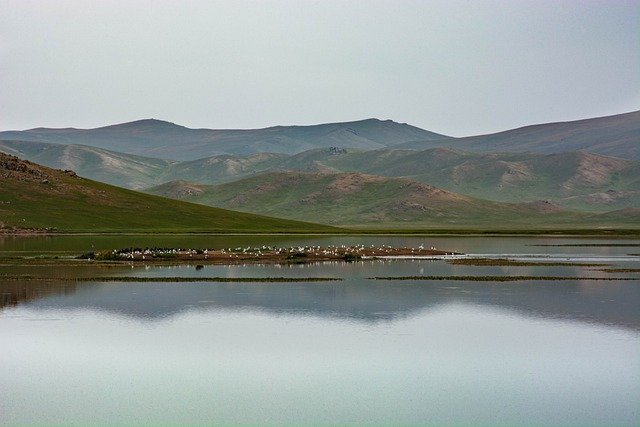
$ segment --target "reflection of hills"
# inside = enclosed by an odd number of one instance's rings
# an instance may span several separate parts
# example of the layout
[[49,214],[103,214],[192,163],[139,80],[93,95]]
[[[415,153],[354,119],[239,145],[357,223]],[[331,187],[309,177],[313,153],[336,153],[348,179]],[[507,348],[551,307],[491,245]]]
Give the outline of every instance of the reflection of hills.
[[77,289],[80,285],[74,282],[54,282],[22,283],[15,281],[10,281],[6,282],[0,281],[0,309],[7,307],[14,306],[27,302],[37,300],[53,295],[72,295],[76,293]]
[[[350,319],[367,322],[386,321],[409,316],[419,311],[451,303],[486,305],[515,310],[524,314],[544,317],[559,318],[622,326],[640,330],[640,319],[637,309],[640,298],[640,287],[635,283],[568,282],[488,283],[458,282],[390,283],[363,281],[359,283],[303,284],[287,283],[253,284],[195,283],[140,283],[124,284],[46,285],[49,295],[42,291],[43,284],[23,285],[16,289],[0,284],[4,303],[24,299],[31,308],[64,309],[95,309],[149,320],[160,319],[192,309],[262,310],[278,314],[292,313]],[[12,295],[17,289],[20,294]]]

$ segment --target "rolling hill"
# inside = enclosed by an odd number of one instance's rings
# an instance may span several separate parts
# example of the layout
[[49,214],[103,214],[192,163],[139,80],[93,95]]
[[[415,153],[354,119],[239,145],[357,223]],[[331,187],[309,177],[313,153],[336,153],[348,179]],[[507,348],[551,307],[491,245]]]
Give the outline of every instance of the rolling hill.
[[261,129],[237,130],[191,129],[168,122],[152,119],[138,121],[92,129],[66,128],[62,129],[38,128],[22,131],[8,131],[0,132],[0,140],[14,140],[83,145],[129,154],[172,160],[193,160],[223,154],[245,155],[259,153],[281,153],[292,154],[316,148],[324,148],[335,146],[363,149],[379,149],[410,141],[421,140],[442,139],[447,137],[412,126],[387,120],[370,119],[350,122],[325,124],[306,126],[278,126]]
[[380,150],[334,154],[317,150],[298,154],[287,159],[279,166],[284,169],[318,172],[358,172],[393,177],[404,177],[451,191],[475,197],[504,202],[523,202],[541,199],[550,199],[566,207],[597,211],[603,211],[640,205],[640,162],[576,151],[567,153],[544,154],[534,153],[503,153],[481,154],[441,148],[435,148],[422,151],[402,150]]
[[336,230],[329,227],[313,224],[266,217],[214,208],[153,196],[119,188],[78,177],[74,172],[51,169],[4,154],[0,154],[0,228],[53,228],[66,231],[101,232],[167,232],[171,231],[194,232],[328,232]]
[[498,133],[460,138],[452,138],[440,141],[428,139],[401,144],[397,144],[394,148],[415,149],[421,150],[437,147],[447,147],[455,149],[482,153],[501,152],[535,152],[548,154],[582,150],[603,155],[640,160],[640,110],[623,114],[574,121],[542,124],[523,127]]
[[615,216],[615,221],[607,222],[594,215],[567,210],[545,201],[515,204],[486,201],[454,193],[404,178],[393,178],[357,173],[270,172],[225,184],[211,186],[175,181],[147,190],[154,194],[215,206],[294,219],[302,219],[328,224],[337,224],[347,226],[421,228],[467,228],[478,227],[498,229],[503,228],[525,228],[535,226],[541,228],[578,228],[582,226],[640,226],[640,219],[623,215]]
[[83,145],[72,145],[24,141],[0,140],[0,151],[36,163],[55,169],[71,169],[83,177],[130,189],[143,189],[166,182],[180,179],[208,183],[224,182],[261,172],[278,165],[288,155],[272,153],[260,153],[248,155],[222,155],[190,161],[171,161],[122,153]]
[[177,162],[166,169],[164,174],[160,175],[156,180],[158,184],[175,180],[186,180],[203,183],[220,183],[227,182],[257,174],[277,167],[290,156],[276,153],[258,153],[248,155],[222,155],[199,159],[193,161]]
[[77,171],[80,176],[132,189],[142,189],[177,180],[206,184],[219,184],[270,171],[339,172],[355,172],[392,177],[403,177],[469,196],[504,202],[522,202],[545,199],[572,209],[600,212],[640,206],[640,162],[582,152],[546,154],[534,153],[498,153],[482,154],[442,148],[435,148],[422,151],[389,149],[363,151],[347,149],[315,149],[292,155],[269,153],[245,155],[222,155],[191,161],[178,162],[131,155],[79,145],[67,145],[20,141],[0,141],[0,152],[5,152],[50,167]]

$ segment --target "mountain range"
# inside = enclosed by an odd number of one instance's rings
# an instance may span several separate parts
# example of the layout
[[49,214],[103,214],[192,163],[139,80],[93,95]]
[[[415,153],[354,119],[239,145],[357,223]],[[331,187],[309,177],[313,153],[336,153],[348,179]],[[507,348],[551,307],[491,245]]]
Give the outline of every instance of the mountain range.
[[562,224],[606,224],[605,217],[613,224],[640,224],[636,210],[640,205],[640,111],[615,116],[531,126],[490,135],[462,138],[452,138],[404,124],[374,119],[310,126],[282,126],[253,130],[225,130],[191,129],[159,120],[145,120],[95,129],[38,129],[0,132],[0,151],[53,168],[73,170],[83,177],[123,187],[214,206],[297,219],[307,219],[327,224],[359,225],[370,224],[414,226],[495,224],[497,219],[512,224],[526,224],[528,218],[537,223]]
[[83,145],[130,154],[153,157],[170,160],[191,160],[223,154],[244,155],[264,152],[292,154],[316,148],[336,147],[367,150],[388,148],[425,150],[429,148],[442,147],[482,153],[493,152],[527,152],[554,153],[581,150],[603,155],[640,160],[640,111],[622,114],[574,121],[534,125],[492,134],[455,138],[424,130],[410,125],[389,120],[369,119],[359,121],[303,126],[277,126],[261,129],[235,130],[192,129],[162,120],[148,119],[91,129],[61,128],[38,128],[21,131],[0,131],[0,140],[14,140]]
[[411,141],[441,139],[447,137],[415,127],[387,120],[369,119],[359,121],[305,126],[278,126],[261,129],[241,130],[192,129],[161,120],[147,119],[138,121],[91,129],[66,128],[62,129],[39,128],[22,131],[8,131],[0,132],[0,140],[14,140],[83,145],[135,155],[141,155],[173,160],[192,160],[222,154],[244,155],[266,152],[292,154],[316,148],[327,148],[333,146],[363,149],[379,149]]

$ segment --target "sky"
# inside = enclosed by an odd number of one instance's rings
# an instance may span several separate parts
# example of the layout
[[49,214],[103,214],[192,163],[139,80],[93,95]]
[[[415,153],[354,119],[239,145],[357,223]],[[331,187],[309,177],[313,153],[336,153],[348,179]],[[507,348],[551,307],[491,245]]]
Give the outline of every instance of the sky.
[[0,0],[0,130],[33,128],[38,126],[89,128],[147,118],[161,119],[196,128],[256,128],[276,125],[309,124],[377,118],[409,123],[432,131],[455,136],[487,133],[532,124],[617,114],[640,109],[640,1],[599,0],[410,1],[406,0],[189,1],[135,0]]

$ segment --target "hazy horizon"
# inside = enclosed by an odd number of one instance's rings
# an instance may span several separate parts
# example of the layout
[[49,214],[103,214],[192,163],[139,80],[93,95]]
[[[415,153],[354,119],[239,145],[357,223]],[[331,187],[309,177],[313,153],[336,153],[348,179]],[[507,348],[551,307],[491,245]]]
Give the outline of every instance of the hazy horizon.
[[94,2],[81,1],[35,2],[0,0],[0,130],[19,130],[39,127],[92,128],[150,118],[168,121],[191,128],[244,129],[354,121],[369,118],[389,119],[450,136],[485,134],[534,124],[585,119],[640,110],[640,1],[403,1],[301,1],[205,2],[139,1],[134,3],[117,0]]

